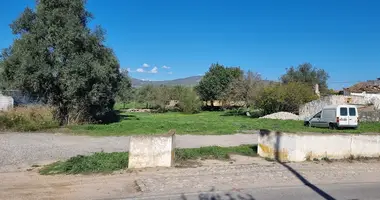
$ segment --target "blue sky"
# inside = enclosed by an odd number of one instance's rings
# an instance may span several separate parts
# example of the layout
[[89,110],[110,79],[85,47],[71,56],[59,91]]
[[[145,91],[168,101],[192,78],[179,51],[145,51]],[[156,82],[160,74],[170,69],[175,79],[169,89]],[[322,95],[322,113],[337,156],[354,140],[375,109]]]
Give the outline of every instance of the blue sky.
[[[172,79],[202,74],[207,71],[211,63],[218,62],[227,66],[239,66],[245,70],[250,70],[260,73],[265,79],[276,80],[285,72],[285,68],[307,62],[324,69],[330,73],[329,87],[337,89],[351,85],[358,81],[363,81],[380,77],[380,2],[373,0],[358,0],[354,1],[328,0],[309,1],[301,0],[276,1],[272,0],[259,1],[251,0],[218,1],[214,0],[166,0],[161,1],[137,0],[111,0],[107,1],[89,0],[87,4],[88,10],[93,13],[95,17],[90,26],[101,25],[107,32],[107,45],[113,48],[123,68],[130,68],[131,76],[142,79],[157,80]],[[0,49],[9,46],[14,38],[8,26],[22,11],[27,6],[34,7],[34,0],[18,0],[16,1],[3,1],[0,10]]]

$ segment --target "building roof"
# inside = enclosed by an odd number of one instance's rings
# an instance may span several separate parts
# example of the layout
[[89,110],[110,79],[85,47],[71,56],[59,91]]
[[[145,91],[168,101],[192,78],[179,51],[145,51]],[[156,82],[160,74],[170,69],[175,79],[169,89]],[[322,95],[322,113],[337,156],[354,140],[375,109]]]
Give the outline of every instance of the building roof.
[[354,85],[348,88],[345,88],[345,90],[350,92],[359,93],[365,92],[368,93],[380,93],[380,84],[375,81],[368,81],[366,82],[361,82]]

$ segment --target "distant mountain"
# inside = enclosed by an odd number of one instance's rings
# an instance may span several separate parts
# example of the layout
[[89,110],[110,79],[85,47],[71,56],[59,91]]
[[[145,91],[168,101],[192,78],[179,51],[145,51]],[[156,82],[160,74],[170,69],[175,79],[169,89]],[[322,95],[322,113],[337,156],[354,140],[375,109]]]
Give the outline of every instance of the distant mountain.
[[[143,80],[134,78],[131,78],[132,82],[132,87],[140,87],[146,85],[164,85],[173,86],[177,85],[188,86],[193,86],[197,85],[202,78],[204,76],[189,76],[191,77],[176,79],[172,80],[156,81]],[[271,83],[275,83],[277,81],[263,80],[262,81],[264,85],[266,85]]]
[[202,78],[202,76],[191,76],[191,77],[176,79],[172,80],[156,81],[143,80],[134,78],[131,78],[132,82],[132,87],[140,87],[142,86],[151,84],[152,85],[167,85],[171,86],[178,85],[189,86],[193,86],[197,85]]

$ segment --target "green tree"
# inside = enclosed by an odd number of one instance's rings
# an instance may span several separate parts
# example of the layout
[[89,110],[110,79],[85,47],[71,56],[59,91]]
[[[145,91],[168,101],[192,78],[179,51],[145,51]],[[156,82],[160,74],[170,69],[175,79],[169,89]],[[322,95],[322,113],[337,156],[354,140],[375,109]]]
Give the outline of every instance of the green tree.
[[158,108],[160,112],[166,112],[167,110],[167,106],[169,103],[171,99],[171,89],[169,86],[161,85],[160,86],[154,87],[153,100],[153,102],[154,106]]
[[185,87],[187,88],[183,88],[182,93],[180,96],[179,101],[179,105],[180,111],[184,113],[191,114],[197,113],[201,110],[202,104],[202,103],[199,97],[196,92],[193,88]]
[[120,79],[119,64],[112,50],[104,45],[104,30],[97,26],[93,32],[87,26],[92,15],[85,8],[85,0],[38,0],[35,11],[27,7],[19,18],[11,24],[12,32],[17,35],[12,46],[7,50],[3,52],[1,63],[3,70],[1,76],[11,89],[19,89],[31,95],[36,95],[45,102],[56,107],[54,117],[63,125],[73,121],[91,121],[106,122],[112,112]]
[[139,88],[138,88],[136,96],[137,96],[136,98],[137,102],[141,103],[145,103],[147,105],[144,107],[148,108],[152,108],[154,106],[152,105],[155,99],[154,93],[155,95],[155,89],[153,85],[149,84],[150,85],[145,85]]
[[196,89],[202,101],[211,101],[211,105],[213,106],[213,101],[217,100],[222,99],[225,92],[231,82],[238,78],[242,76],[243,72],[240,68],[236,67],[226,67],[217,63],[216,64],[212,64],[208,71],[197,86],[196,85]]
[[281,78],[282,83],[297,82],[306,83],[309,87],[313,88],[317,83],[319,85],[319,89],[321,93],[321,94],[325,94],[328,92],[328,88],[327,81],[329,77],[328,73],[324,70],[322,69],[318,69],[314,67],[309,63],[305,63],[300,65],[296,68],[292,66],[287,71]]
[[287,84],[272,84],[263,88],[259,93],[256,99],[256,106],[263,110],[264,114],[269,114],[282,111],[290,112],[294,113],[298,113],[299,106],[303,104],[311,101],[316,99],[317,97],[313,92],[308,85],[304,83],[295,82],[291,82]]
[[182,94],[186,91],[186,87],[181,85],[175,85],[177,86],[173,86],[171,89],[171,93],[170,91],[171,95],[169,96],[171,96],[171,100],[178,100],[180,99]]
[[117,98],[122,104],[123,102],[123,109],[125,109],[125,105],[132,100],[133,100],[134,96],[134,91],[132,87],[131,86],[131,82],[128,76],[123,76],[120,82],[119,89],[117,94]]
[[242,74],[241,76],[237,78],[232,81],[224,92],[223,99],[224,101],[231,102],[237,102],[244,101],[247,106],[251,106],[254,104],[255,98],[258,92],[262,86],[263,84],[261,77],[259,74],[249,71],[244,75]]

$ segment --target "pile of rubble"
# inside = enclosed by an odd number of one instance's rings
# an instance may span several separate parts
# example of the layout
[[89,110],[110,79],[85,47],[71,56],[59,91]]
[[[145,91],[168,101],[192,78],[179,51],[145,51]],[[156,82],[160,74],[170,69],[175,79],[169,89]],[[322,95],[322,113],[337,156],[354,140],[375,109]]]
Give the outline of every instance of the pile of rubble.
[[287,112],[276,112],[278,113],[273,113],[259,118],[273,119],[288,120],[301,120],[299,116],[295,114]]

